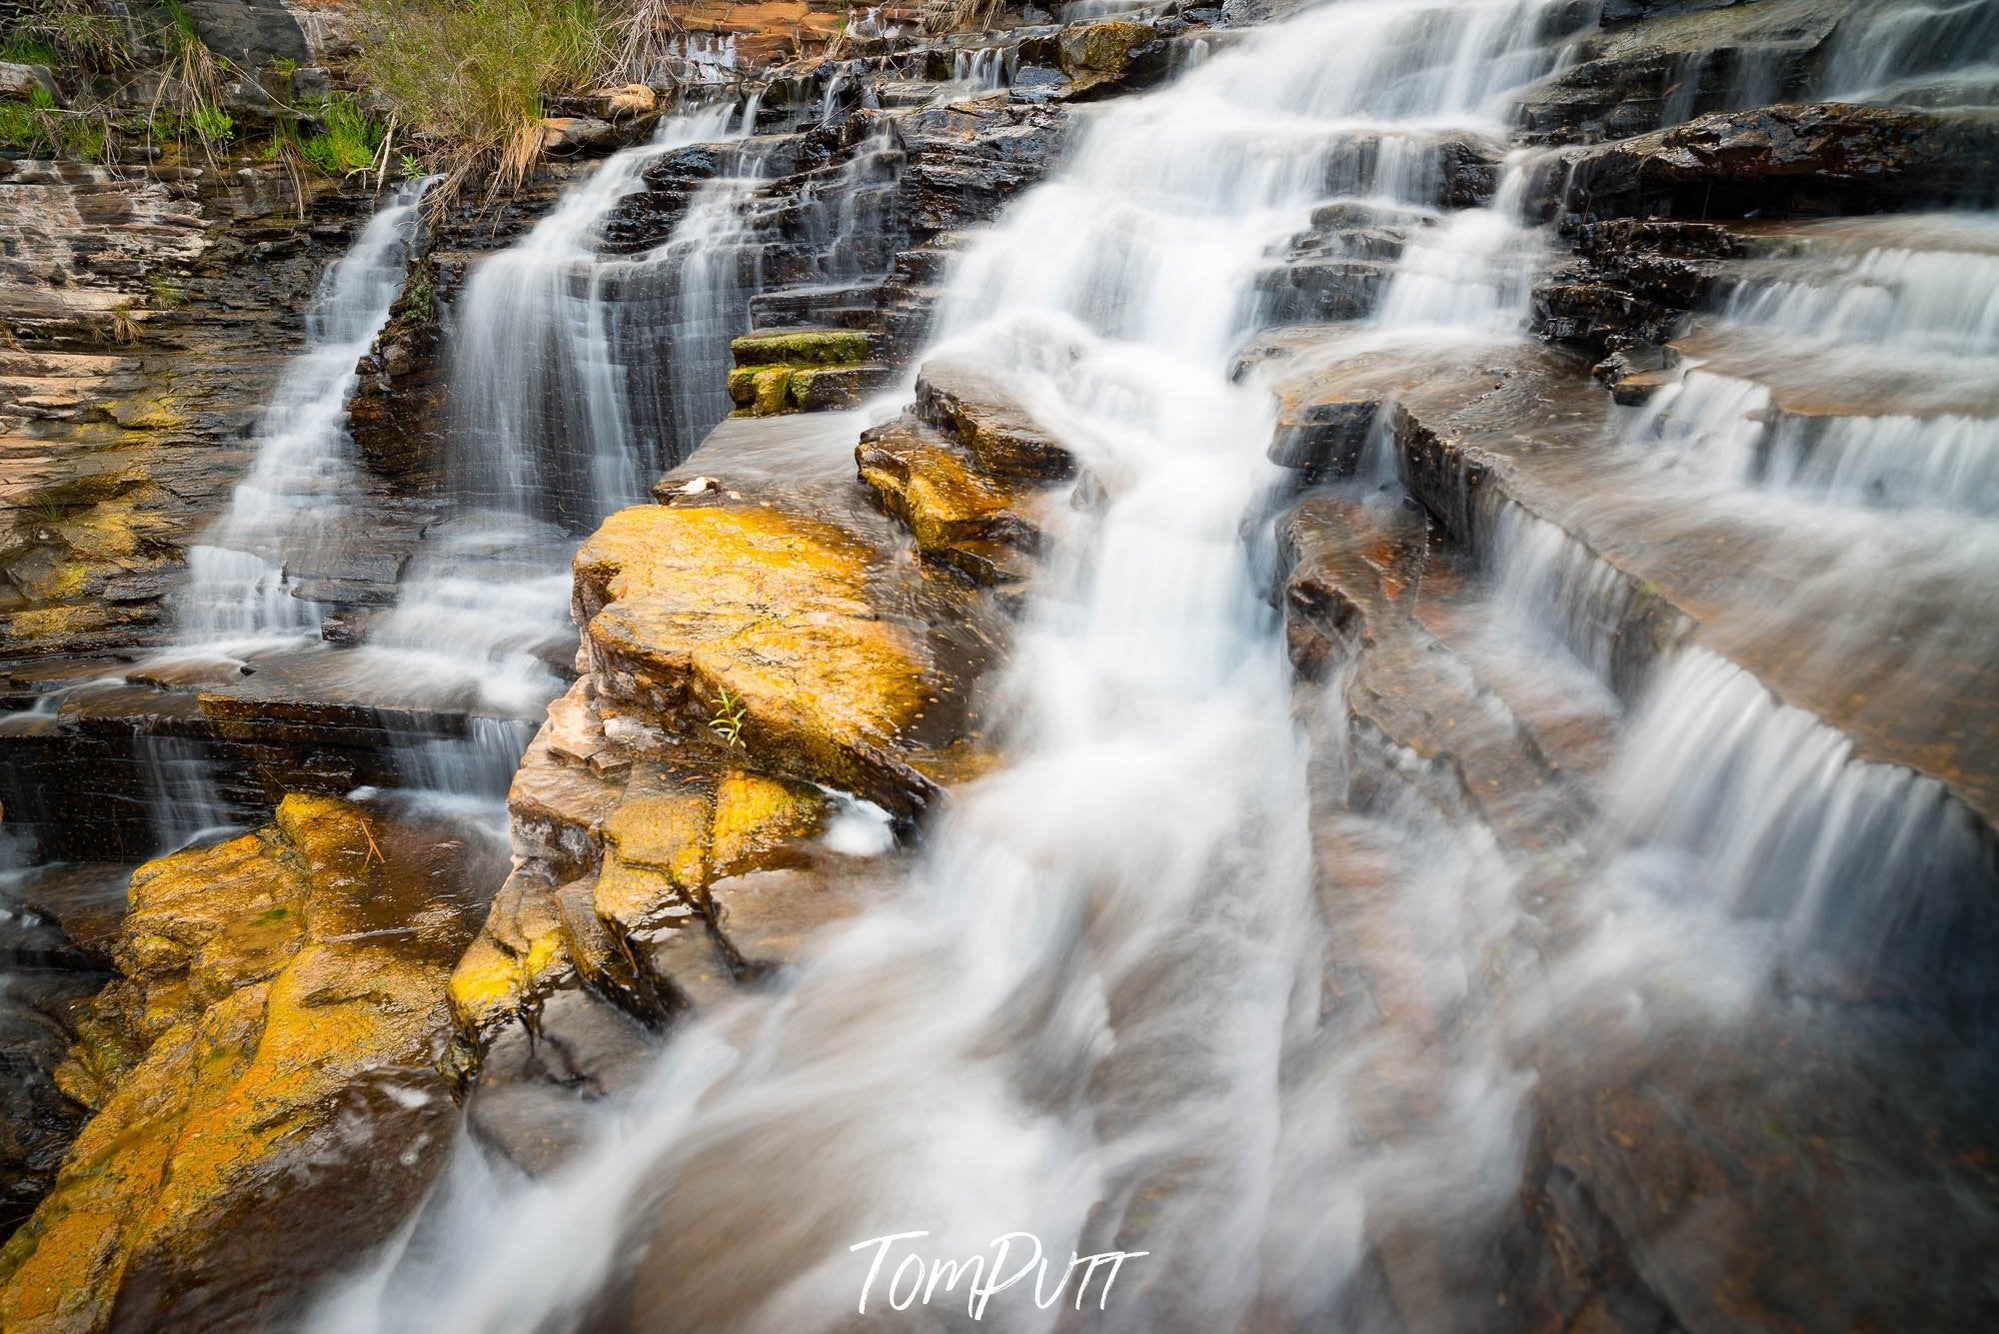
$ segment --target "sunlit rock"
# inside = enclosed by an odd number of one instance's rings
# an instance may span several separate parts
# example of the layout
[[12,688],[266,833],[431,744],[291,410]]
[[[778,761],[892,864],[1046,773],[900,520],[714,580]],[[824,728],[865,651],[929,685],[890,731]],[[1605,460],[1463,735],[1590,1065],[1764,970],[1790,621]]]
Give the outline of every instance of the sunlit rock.
[[1155,39],[1155,31],[1148,23],[1114,19],[1073,25],[1064,28],[1059,39],[1060,68],[1072,79],[1072,93],[1078,94],[1122,83],[1132,66],[1134,50]]
[[748,334],[732,340],[730,347],[735,366],[728,376],[728,391],[740,415],[766,416],[795,411],[812,411],[852,406],[871,390],[884,386],[890,377],[890,369],[870,360],[873,339],[865,332],[840,329],[785,329]]
[[1031,488],[1016,479],[990,477],[976,470],[969,458],[919,421],[903,418],[866,432],[855,452],[861,480],[875,492],[886,509],[908,526],[923,554],[958,568],[983,584],[995,584],[1020,579],[1026,570],[1024,556],[1036,548],[1040,532],[1022,512]]
[[741,743],[757,762],[800,780],[829,783],[906,809],[927,791],[898,735],[927,699],[923,651],[904,631],[883,618],[867,597],[870,552],[841,530],[756,504],[641,506],[612,515],[576,555],[577,609],[584,622],[600,707],[700,738],[729,708],[723,697],[741,701]]

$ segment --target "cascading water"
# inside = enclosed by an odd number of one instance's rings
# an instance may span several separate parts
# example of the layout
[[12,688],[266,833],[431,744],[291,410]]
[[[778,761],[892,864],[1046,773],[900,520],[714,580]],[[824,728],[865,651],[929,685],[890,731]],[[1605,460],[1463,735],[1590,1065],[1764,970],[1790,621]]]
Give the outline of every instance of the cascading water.
[[374,214],[346,256],[327,271],[307,319],[309,346],[289,364],[260,429],[261,444],[249,474],[235,489],[228,511],[188,554],[190,585],[179,601],[183,643],[204,646],[220,640],[272,636],[297,638],[315,633],[324,609],[293,595],[295,578],[343,543],[340,521],[353,497],[354,469],[345,430],[346,406],[356,383],[356,364],[385,324],[400,289],[419,223],[419,204],[429,180],[406,183]]
[[1889,102],[1931,106],[1990,105],[1999,88],[1999,4],[1989,0],[1905,0],[1859,8],[1837,34],[1824,80],[1827,96],[1844,100]]
[[943,105],[967,97],[975,97],[1001,89],[1008,85],[1018,67],[1020,55],[1018,46],[995,46],[957,51],[954,55],[951,78],[934,100],[936,104]]
[[[1010,767],[961,795],[906,894],[827,942],[759,1012],[740,1050],[703,1025],[684,1033],[611,1142],[546,1181],[479,1197],[466,1183],[399,1251],[322,1313],[329,1328],[421,1328],[445,1318],[489,1330],[576,1325],[621,1256],[652,1246],[647,1266],[674,1275],[670,1293],[639,1292],[640,1322],[661,1329],[828,1327],[854,1299],[853,1241],[922,1227],[928,1254],[972,1254],[1005,1230],[1031,1230],[1057,1255],[1138,1245],[1172,1259],[1119,1277],[1110,1328],[1230,1328],[1261,1302],[1304,1319],[1332,1312],[1361,1266],[1360,1214],[1440,1218],[1479,1211],[1507,1181],[1514,1091],[1476,1023],[1436,1081],[1434,1114],[1398,1139],[1427,1152],[1342,1151],[1354,1051],[1328,1051],[1316,1036],[1321,941],[1311,907],[1304,747],[1293,729],[1288,668],[1258,588],[1268,575],[1266,543],[1240,540],[1277,479],[1260,457],[1272,425],[1267,397],[1227,376],[1260,255],[1304,225],[1354,138],[1500,126],[1505,91],[1545,70],[1541,3],[1447,5],[1339,4],[1254,36],[1161,95],[1119,106],[1091,125],[1063,175],[1030,195],[957,266],[936,355],[974,360],[1003,375],[1044,425],[1071,444],[1110,498],[1100,520],[1052,560],[1047,592],[1026,616],[1007,678]],[[1472,318],[1449,336],[1489,336],[1520,290],[1481,269],[1417,304],[1426,323]],[[1439,998],[1463,996],[1469,961],[1491,947],[1494,919],[1457,911],[1415,966]],[[1412,206],[1430,176],[1420,148],[1355,187]],[[1465,253],[1511,252],[1519,224],[1504,215],[1476,233]],[[1052,1327],[1056,1317],[1024,1299],[987,1314],[1004,1328]],[[1440,885],[1480,863],[1474,848],[1437,859]],[[739,1237],[751,1254],[715,1255],[704,1236]],[[765,1228],[777,1198],[787,1221]]]
[[[1715,328],[1716,354],[1696,350],[1687,374],[1650,401],[1633,430],[1638,439],[1657,439],[1722,477],[1853,505],[1989,512],[1999,501],[1998,397],[1990,389],[1999,376],[1999,221],[1972,215],[1845,222],[1815,235],[1799,260],[1773,262],[1770,278],[1746,282],[1727,299]],[[1866,411],[1822,410],[1807,396],[1795,407],[1773,400],[1763,367],[1806,359],[1827,365],[1841,378],[1878,386]]]
[[[643,188],[645,169],[677,149],[748,132],[755,108],[739,116],[733,103],[719,103],[706,110],[670,119],[647,145],[616,154],[519,243],[478,266],[456,317],[451,361],[459,452],[453,480],[467,500],[506,510],[535,504],[544,497],[572,506],[579,524],[639,497],[651,476],[677,456],[678,441],[635,437],[631,394],[627,387],[632,351],[616,339],[625,328],[612,299],[631,299],[652,257],[599,259],[595,251],[598,227],[623,198]],[[557,460],[570,460],[581,476],[556,475]],[[659,312],[647,308],[638,322],[657,325]]]
[[[335,273],[252,478],[196,563],[185,658],[47,693],[0,723],[9,745],[84,734],[77,699],[178,692],[137,744],[158,837],[171,846],[262,796],[212,764],[223,708],[327,709],[395,755],[380,771],[448,829],[379,927],[336,936],[360,976],[427,932],[458,860],[497,873],[504,790],[536,718],[549,719],[516,789],[514,868],[469,950],[476,889],[427,966],[428,1030],[321,1105],[356,1156],[432,1196],[411,1214],[321,1155],[274,1158],[391,1240],[318,1303],[313,1332],[847,1329],[878,1320],[1045,1330],[1930,1327],[1878,1315],[1869,1290],[1986,1303],[1993,958],[1999,946],[1992,770],[1990,693],[1999,568],[1999,275],[1991,219],[1951,214],[1835,219],[1632,217],[1552,198],[1639,143],[1506,150],[1514,92],[1568,132],[1543,96],[1599,18],[1588,0],[1332,0],[1265,29],[1224,33],[1160,92],[1051,107],[1052,70],[1013,79],[1011,47],[959,52],[953,87],[899,80],[889,51],[862,97],[797,75],[772,85],[792,132],[758,134],[759,106],[694,108],[581,179],[516,247],[478,263],[447,318],[452,490],[411,504],[410,558],[350,602],[321,604],[338,520],[367,513],[338,416],[359,334],[335,291],[388,303],[398,285],[375,225]],[[565,614],[599,595],[567,568],[580,534],[632,503],[637,560],[735,525],[832,552],[845,601],[830,613],[739,559],[755,662],[796,624],[920,630],[937,691],[893,745],[977,719],[967,770],[905,824],[842,792],[801,868],[730,859],[731,816],[818,764],[721,693],[706,737],[690,691],[653,719],[645,667],[618,660],[616,612],[599,613],[582,654]],[[753,320],[904,333],[942,290],[918,407],[854,441],[861,412],[728,421],[658,507],[647,487],[724,416],[729,341]],[[1955,107],[1986,75],[1949,41],[1986,32],[1989,4],[1852,2],[1813,75],[1859,96]],[[57,1105],[57,1043],[16,989],[62,914],[0,872],[0,1037],[33,1052],[26,1091]],[[1797,54],[1675,47],[1632,77],[1683,79],[1637,113],[1680,118],[1724,95],[1771,96]],[[908,483],[1007,491],[971,588],[881,477],[905,450]],[[195,1283],[158,1246],[127,1267],[117,1315],[226,1288],[242,1233],[188,1230]],[[1658,349],[1677,307],[1616,313],[1624,262],[1682,302],[1685,278],[1718,294]],[[808,384],[858,340],[815,331],[744,345]],[[1013,427],[1073,453],[1074,478],[1003,476]],[[446,1088],[477,1056],[449,1169],[433,1179]],[[688,36],[673,61],[703,79],[735,70],[732,40]],[[984,234],[936,194],[954,179],[1009,202]],[[724,600],[717,580],[672,589],[673,634]],[[339,977],[297,1006],[403,1004]],[[671,881],[673,929],[613,900]],[[1937,1279],[1833,1273],[1927,1261],[1941,1233]],[[209,1134],[198,1102],[168,1129],[175,1153]],[[337,782],[350,758],[315,754],[295,772]],[[398,1113],[424,1108],[421,1138],[392,1147]],[[1001,1289],[996,1236],[1026,1268]],[[70,1005],[86,981],[35,981]],[[1070,18],[1139,6],[1080,0]]]

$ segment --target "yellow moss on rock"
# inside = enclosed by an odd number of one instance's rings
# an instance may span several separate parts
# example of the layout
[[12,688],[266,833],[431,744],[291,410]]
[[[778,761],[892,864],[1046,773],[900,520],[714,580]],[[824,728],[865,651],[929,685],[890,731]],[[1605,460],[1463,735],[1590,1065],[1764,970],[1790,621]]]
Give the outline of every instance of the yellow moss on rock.
[[603,860],[595,875],[556,890],[519,872],[497,898],[484,931],[462,957],[451,979],[452,1006],[467,1034],[477,1040],[511,1017],[530,1009],[571,974],[611,992],[643,991],[630,962],[644,951],[626,948],[636,938],[677,916],[690,918],[704,911],[712,881],[799,860],[798,843],[817,832],[829,802],[814,788],[744,771],[729,771],[710,793],[704,784],[689,785],[644,765],[624,799],[602,822]]
[[429,1065],[450,1029],[445,982],[461,937],[436,920],[403,933],[382,930],[386,922],[410,922],[435,885],[391,868],[381,846],[388,836],[366,811],[336,798],[286,797],[271,826],[222,844],[157,860],[135,871],[117,961],[121,974],[93,1007],[96,1040],[78,1044],[65,1085],[91,1092],[97,1105],[35,1216],[0,1251],[0,1327],[17,1334],[98,1330],[108,1323],[124,1272],[141,1257],[155,1269],[196,1262],[223,1219],[243,1209],[337,1112],[341,1091],[372,1070]]
[[480,1033],[517,1012],[525,1000],[543,995],[569,968],[573,959],[551,889],[517,873],[496,895],[484,927],[458,961],[449,978],[449,996],[453,1014],[462,1031]]
[[743,743],[759,766],[801,780],[863,793],[892,806],[907,805],[914,775],[893,754],[899,735],[928,699],[923,653],[905,631],[885,620],[866,596],[868,551],[836,528],[755,504],[724,506],[641,506],[612,515],[576,555],[578,605],[590,614],[586,628],[599,700],[606,709],[636,713],[649,722],[702,735],[720,692],[727,690],[744,711]]
[[812,834],[819,827],[826,810],[827,800],[815,790],[750,773],[736,772],[727,776],[717,789],[709,859],[716,879],[761,869],[784,857],[788,846]]
[[605,856],[594,890],[594,906],[597,917],[625,934],[645,928],[702,892],[708,880],[708,835],[714,806],[705,793],[685,790],[672,792],[632,792],[604,824]]
[[1122,78],[1128,69],[1134,49],[1154,39],[1157,33],[1150,25],[1127,20],[1111,19],[1092,23],[1069,26],[1062,31],[1057,45],[1060,67],[1073,80],[1073,91],[1079,91]]

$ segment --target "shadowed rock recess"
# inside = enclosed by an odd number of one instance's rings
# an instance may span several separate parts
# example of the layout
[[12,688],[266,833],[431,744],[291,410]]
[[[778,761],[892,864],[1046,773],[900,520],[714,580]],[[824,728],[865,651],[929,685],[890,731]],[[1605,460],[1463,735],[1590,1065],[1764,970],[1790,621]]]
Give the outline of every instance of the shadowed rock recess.
[[[868,1324],[1114,1331],[1817,1331],[1999,1328],[1999,52],[1999,0],[1285,0],[1281,3],[602,5],[629,58],[544,106],[542,163],[514,192],[445,191],[400,158],[429,128],[400,125],[369,170],[310,171],[296,138],[371,100],[351,5],[198,1],[172,29],[218,57],[231,137],[85,152],[78,117],[148,115],[168,54],[142,45],[116,90],[10,29],[0,86],[0,275],[0,1329],[28,1334],[142,1330],[832,1331]],[[995,1237],[1030,1233],[1052,1262],[1005,1287]]]

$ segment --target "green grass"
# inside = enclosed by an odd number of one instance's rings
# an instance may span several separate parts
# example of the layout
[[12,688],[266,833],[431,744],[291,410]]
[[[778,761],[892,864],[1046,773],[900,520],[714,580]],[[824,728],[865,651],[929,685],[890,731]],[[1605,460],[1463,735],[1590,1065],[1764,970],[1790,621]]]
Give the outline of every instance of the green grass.
[[706,726],[731,748],[739,748],[744,746],[742,735],[747,719],[747,711],[740,697],[732,695],[728,690],[722,689],[712,702],[715,709]]
[[0,103],[0,148],[34,155],[54,152],[54,144],[45,115],[27,104],[16,102]]
[[217,145],[225,144],[234,138],[234,125],[233,118],[216,106],[203,104],[195,106],[190,112],[187,122],[196,135],[205,142]]
[[317,113],[322,128],[302,142],[300,150],[306,161],[326,175],[338,177],[373,167],[381,148],[385,127],[369,116],[349,97],[340,95],[326,101]]
[[146,281],[149,292],[155,305],[162,308],[176,308],[186,305],[189,299],[188,289],[177,278],[161,270],[155,270],[148,274]]
[[451,5],[425,0],[358,0],[356,9],[362,21],[357,68],[405,134],[414,137],[425,166],[446,176],[432,200],[439,207],[470,181],[484,175],[503,188],[515,187],[538,161],[544,98],[587,86],[603,60],[602,19],[596,0],[465,0]]
[[133,62],[128,21],[97,0],[27,0],[7,7],[5,21],[0,23],[0,60],[44,65],[59,73],[91,75],[128,68]]
[[104,161],[107,152],[108,132],[104,121],[92,115],[60,111],[45,89],[36,88],[27,102],[0,102],[0,149],[37,156],[70,158],[87,162]]
[[16,31],[8,34],[4,41],[0,43],[0,61],[51,67],[57,62],[58,56],[54,47],[37,37],[23,32]]
[[154,35],[165,53],[160,82],[149,117],[157,127],[163,111],[173,122],[175,139],[191,132],[211,158],[235,137],[234,121],[221,105],[223,64],[203,42],[190,16],[178,0],[167,0],[160,11],[165,21]]

